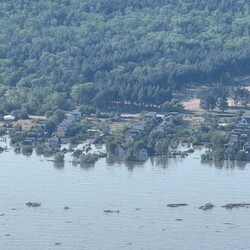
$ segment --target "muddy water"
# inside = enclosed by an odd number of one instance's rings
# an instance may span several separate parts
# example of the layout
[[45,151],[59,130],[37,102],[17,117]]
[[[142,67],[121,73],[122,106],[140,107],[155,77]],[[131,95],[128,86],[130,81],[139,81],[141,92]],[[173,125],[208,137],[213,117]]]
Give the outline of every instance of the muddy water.
[[[166,160],[150,159],[142,165],[127,165],[110,160],[104,159],[99,160],[94,167],[87,167],[73,166],[69,154],[66,158],[64,165],[56,165],[47,158],[35,155],[27,156],[16,154],[11,150],[0,155],[0,250],[50,249],[91,250],[141,249],[145,250],[182,249],[250,249],[250,208],[241,208],[229,210],[220,207],[226,203],[239,202],[250,202],[250,165],[242,166],[228,165],[223,167],[200,163],[199,150],[184,159],[176,159]],[[216,206],[210,211],[202,211],[197,208],[207,202],[211,202]],[[187,207],[172,208],[165,206],[170,203],[188,203]],[[34,208],[25,206],[25,202],[41,202],[41,207]],[[119,213],[105,213],[104,210],[119,210]],[[70,208],[65,210],[65,205]]]

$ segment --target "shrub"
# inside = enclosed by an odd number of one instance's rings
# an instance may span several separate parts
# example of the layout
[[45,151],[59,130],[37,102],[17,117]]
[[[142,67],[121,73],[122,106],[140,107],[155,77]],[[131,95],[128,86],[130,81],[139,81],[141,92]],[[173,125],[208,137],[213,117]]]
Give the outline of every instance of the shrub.
[[54,154],[54,161],[57,162],[63,162],[64,160],[64,154],[60,152],[58,152]]
[[98,156],[95,154],[82,154],[80,157],[80,164],[96,164],[94,163],[98,160]]

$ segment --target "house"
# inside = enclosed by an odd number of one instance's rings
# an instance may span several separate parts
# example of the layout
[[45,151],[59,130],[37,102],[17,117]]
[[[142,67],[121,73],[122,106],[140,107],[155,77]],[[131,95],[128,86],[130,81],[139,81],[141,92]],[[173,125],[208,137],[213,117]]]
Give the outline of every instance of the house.
[[243,146],[243,150],[247,153],[250,153],[250,143],[249,142],[247,143]]
[[238,143],[238,135],[231,135],[229,141],[228,145],[234,145]]
[[249,117],[245,117],[241,118],[241,119],[238,124],[241,125],[245,125],[245,126],[249,125],[250,121],[250,117],[248,118]]
[[131,135],[127,137],[126,140],[126,144],[127,146],[134,142],[135,140],[135,136]]
[[51,148],[56,148],[60,147],[60,138],[56,137],[51,137],[53,138],[48,139],[48,146]]
[[152,119],[157,117],[157,113],[155,112],[147,112],[144,116],[145,119]]
[[170,116],[167,116],[164,122],[167,126],[170,125],[174,124],[173,123],[173,119],[174,121],[173,115],[168,115]]
[[131,130],[138,131],[143,131],[145,128],[145,124],[141,123],[136,123],[132,126]]
[[29,138],[33,138],[31,139],[37,140],[38,138],[38,134],[34,132],[29,132],[26,137],[28,139]]
[[29,139],[25,139],[24,141],[23,139],[23,146],[33,146],[34,145],[34,141]]
[[118,145],[115,150],[115,155],[121,157],[125,156],[127,149],[124,145],[120,144],[122,145]]
[[39,128],[40,129],[44,132],[46,131],[46,124],[42,123],[40,124],[36,124],[34,125],[35,129]]
[[241,119],[238,124],[241,125],[242,125],[246,126],[250,124],[250,112],[247,112],[243,114]]
[[76,110],[75,109],[72,113],[71,111],[71,115],[74,116],[76,121],[79,121],[81,119],[82,115],[80,111]]
[[66,117],[67,118],[63,120],[68,121],[72,122],[71,123],[71,124],[77,121],[77,117],[71,114],[67,114]]
[[143,157],[148,156],[148,152],[147,149],[143,148],[138,151],[138,155],[139,157]]
[[65,137],[66,133],[68,129],[66,127],[62,127],[58,126],[57,128],[56,135],[59,137]]

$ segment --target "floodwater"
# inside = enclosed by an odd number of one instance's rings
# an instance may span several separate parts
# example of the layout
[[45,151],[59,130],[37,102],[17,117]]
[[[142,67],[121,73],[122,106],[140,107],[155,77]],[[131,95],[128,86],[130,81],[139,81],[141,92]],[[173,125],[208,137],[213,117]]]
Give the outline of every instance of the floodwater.
[[[143,164],[137,165],[128,165],[110,160],[104,159],[99,160],[93,167],[73,166],[69,154],[66,158],[64,165],[56,165],[47,158],[35,155],[27,156],[16,154],[11,150],[0,154],[1,159],[0,172],[0,250],[43,250],[47,249],[94,250],[115,250],[119,249],[148,250],[182,249],[186,250],[215,249],[250,249],[250,208],[235,208],[230,210],[220,207],[227,203],[250,202],[250,165],[237,166],[228,164],[224,167],[206,164],[201,164],[199,156],[202,151],[198,150],[184,159],[172,159],[168,160],[150,159]],[[216,207],[208,211],[203,211],[197,208],[208,202],[213,203]],[[188,203],[187,207],[172,208],[165,206],[170,203]],[[25,206],[26,202],[41,202],[41,207],[34,208]],[[105,213],[104,210],[119,210],[119,213]],[[2,147],[6,143],[1,141]],[[69,209],[65,210],[66,205]]]

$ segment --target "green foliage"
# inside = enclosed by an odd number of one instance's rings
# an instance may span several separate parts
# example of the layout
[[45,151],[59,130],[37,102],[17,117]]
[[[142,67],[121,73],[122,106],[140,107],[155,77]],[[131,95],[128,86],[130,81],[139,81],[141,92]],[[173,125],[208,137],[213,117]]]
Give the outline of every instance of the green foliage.
[[183,110],[183,105],[181,103],[180,104],[178,100],[174,99],[170,101],[168,101],[163,103],[162,108],[163,111],[166,112],[179,112]]
[[134,148],[132,147],[128,149],[126,154],[124,158],[126,162],[127,161],[136,161],[136,153]]
[[14,130],[10,130],[9,135],[11,140],[11,144],[15,144],[19,142],[21,142],[25,139],[26,135],[25,133],[20,131]]
[[166,139],[160,139],[162,140],[158,140],[155,145],[155,152],[159,155],[164,155],[168,153],[169,143],[170,142]]
[[239,104],[246,107],[248,103],[250,95],[250,92],[245,88],[235,87],[231,89],[231,95],[235,105],[239,105]]
[[79,162],[80,160],[80,164],[93,164],[98,160],[98,156],[95,154],[82,154],[80,157]]
[[33,151],[33,150],[32,146],[27,145],[23,145],[25,146],[22,146],[22,153],[25,155],[31,155]]
[[239,150],[241,151],[238,151],[236,156],[236,160],[240,161],[244,161],[248,160],[248,156],[246,152]]
[[115,148],[116,150],[117,144],[116,143],[112,141],[108,141],[106,144],[106,151],[109,153],[114,154],[115,152]]
[[50,135],[51,134],[55,131],[57,124],[59,124],[59,120],[57,116],[52,116],[50,117],[45,120],[46,129]]
[[[93,106],[103,109],[136,105],[147,106],[151,105],[158,106],[172,99],[172,89],[178,90],[189,84],[217,81],[227,85],[232,85],[234,76],[248,73],[250,60],[249,13],[250,4],[248,0],[236,1],[221,1],[209,0],[191,1],[149,0],[135,1],[79,0],[51,1],[47,0],[33,1],[11,1],[3,0],[0,4],[1,15],[0,26],[0,112],[8,113],[14,110],[26,110],[30,114],[44,114],[47,110],[64,109],[72,109],[75,104]],[[210,106],[204,105],[205,109],[213,109],[214,105]],[[224,108],[224,103],[220,103],[219,107]],[[241,105],[247,105],[245,99]]]
[[64,160],[64,154],[62,152],[58,152],[54,154],[54,161],[57,162],[63,162]]

